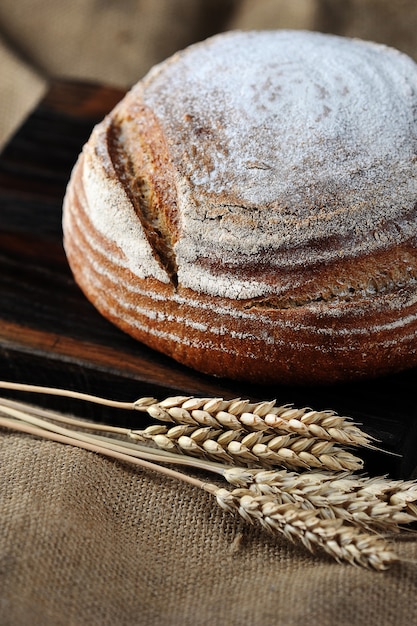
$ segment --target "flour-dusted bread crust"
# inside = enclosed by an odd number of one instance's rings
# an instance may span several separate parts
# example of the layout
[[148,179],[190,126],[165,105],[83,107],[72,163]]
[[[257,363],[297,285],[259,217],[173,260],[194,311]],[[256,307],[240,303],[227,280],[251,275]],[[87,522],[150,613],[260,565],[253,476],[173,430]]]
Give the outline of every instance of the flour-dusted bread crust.
[[64,203],[64,244],[77,283],[102,314],[135,338],[187,365],[210,374],[259,382],[314,383],[377,375],[417,364],[417,120],[417,66],[406,56],[385,46],[316,33],[278,31],[274,32],[231,32],[190,47],[152,69],[95,129],[73,171]]

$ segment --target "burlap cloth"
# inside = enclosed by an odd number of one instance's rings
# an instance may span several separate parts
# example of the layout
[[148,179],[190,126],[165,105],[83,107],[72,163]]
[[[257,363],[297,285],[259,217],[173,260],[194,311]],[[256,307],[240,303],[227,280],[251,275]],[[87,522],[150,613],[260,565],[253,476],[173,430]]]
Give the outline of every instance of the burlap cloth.
[[[417,541],[412,538],[398,543],[397,552],[408,561],[382,574],[337,564],[322,557],[311,557],[302,550],[222,512],[208,494],[191,487],[80,450],[0,430],[0,626],[105,626],[248,625],[361,624],[387,626],[417,623]],[[414,0],[392,2],[380,0],[307,0],[279,1],[113,0],[2,0],[0,4],[0,134],[3,144],[47,89],[49,79],[55,76],[87,78],[125,87],[138,79],[152,64],[190,42],[222,29],[234,27],[293,27],[316,28],[388,42],[417,57],[417,6]]]

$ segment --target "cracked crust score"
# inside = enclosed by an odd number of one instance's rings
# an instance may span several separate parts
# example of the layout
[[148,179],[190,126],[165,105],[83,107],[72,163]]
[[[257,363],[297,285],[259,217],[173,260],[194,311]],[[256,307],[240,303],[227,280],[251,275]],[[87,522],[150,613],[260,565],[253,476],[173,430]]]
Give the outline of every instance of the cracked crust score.
[[224,34],[194,45],[151,70],[94,131],[73,172],[64,203],[64,238],[67,255],[77,282],[100,311],[129,334],[185,364],[211,374],[262,382],[324,382],[376,375],[417,364],[417,121],[417,66],[408,57],[385,46],[315,33],[281,31]]

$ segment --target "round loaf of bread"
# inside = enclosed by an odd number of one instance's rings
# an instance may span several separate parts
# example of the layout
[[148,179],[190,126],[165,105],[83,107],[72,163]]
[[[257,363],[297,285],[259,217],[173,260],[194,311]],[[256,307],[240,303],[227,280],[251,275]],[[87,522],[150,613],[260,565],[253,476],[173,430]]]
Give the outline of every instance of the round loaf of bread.
[[77,283],[101,313],[134,338],[190,367],[214,375],[263,383],[317,383],[377,375],[417,365],[417,66],[409,57],[382,45],[317,33],[287,31],[229,32],[189,47],[151,70],[94,130],[73,171],[64,202],[64,246]]

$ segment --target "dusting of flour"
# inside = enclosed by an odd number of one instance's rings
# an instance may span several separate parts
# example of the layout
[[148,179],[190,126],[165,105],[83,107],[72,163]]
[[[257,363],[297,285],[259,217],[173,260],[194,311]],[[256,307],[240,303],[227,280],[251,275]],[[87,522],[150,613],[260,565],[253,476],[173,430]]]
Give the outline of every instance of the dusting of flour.
[[[417,66],[410,58],[386,46],[329,35],[297,31],[231,32],[190,47],[154,68],[129,94],[130,112],[144,103],[154,112],[168,145],[174,173],[179,217],[179,237],[175,247],[179,284],[199,292],[236,299],[284,293],[293,280],[292,269],[334,262],[338,259],[372,254],[415,237],[417,192]],[[106,237],[113,239],[124,252],[127,265],[140,276],[151,275],[167,283],[168,277],[154,257],[144,234],[126,197],[121,211],[110,189],[106,190],[105,175],[96,176],[92,165],[84,170],[84,184],[94,210],[94,222],[97,227],[107,225]],[[280,280],[271,281],[271,268],[279,270]],[[245,267],[257,267],[254,275],[240,270]]]
[[[222,276],[204,274],[203,284],[199,258],[209,257],[233,265],[259,258],[278,267],[332,261],[344,241],[344,255],[371,253],[386,245],[400,242],[416,233],[415,217],[409,217],[417,200],[416,152],[417,68],[410,58],[386,46],[316,33],[284,31],[223,34],[189,48],[153,69],[136,88],[138,97],[154,110],[167,139],[177,176],[178,205],[181,218],[181,236],[176,248],[180,284],[208,293],[238,297],[261,295],[267,288],[261,281],[248,281],[232,294],[233,276],[224,268]],[[337,244],[325,243],[330,234]]]

